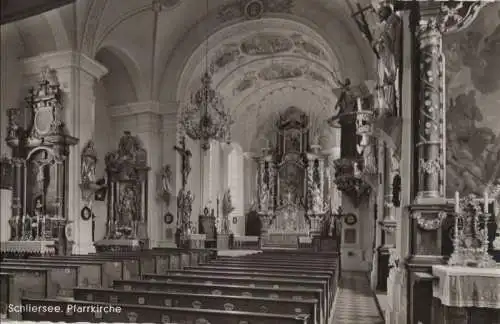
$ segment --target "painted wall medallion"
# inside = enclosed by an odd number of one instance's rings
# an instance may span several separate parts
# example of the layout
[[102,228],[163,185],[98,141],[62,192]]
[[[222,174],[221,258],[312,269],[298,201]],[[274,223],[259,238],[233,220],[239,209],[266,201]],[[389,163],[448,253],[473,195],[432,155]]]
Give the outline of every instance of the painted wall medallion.
[[245,6],[244,10],[245,16],[249,19],[257,19],[261,17],[264,12],[264,6],[261,0],[253,0],[248,2]]
[[237,217],[233,217],[232,222],[234,223],[232,224],[237,224],[238,220],[238,218]]

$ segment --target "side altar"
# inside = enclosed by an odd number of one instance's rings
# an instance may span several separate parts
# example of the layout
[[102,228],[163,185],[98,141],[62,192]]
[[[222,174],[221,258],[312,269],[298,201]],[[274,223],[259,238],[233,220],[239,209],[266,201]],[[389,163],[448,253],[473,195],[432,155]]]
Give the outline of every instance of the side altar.
[[[37,87],[31,89],[29,94],[26,98],[27,108],[25,112],[15,108],[8,109],[8,125],[6,143],[12,150],[12,155],[2,159],[2,182],[9,183],[12,191],[12,213],[9,219],[10,231],[10,238],[1,242],[1,252],[8,255],[15,254],[29,255],[34,254],[70,254],[72,249],[72,222],[67,219],[67,184],[69,147],[78,143],[78,139],[69,135],[63,121],[62,91],[55,75],[50,74],[48,67],[42,74]],[[22,119],[30,121],[27,128],[21,121]]]
[[258,164],[258,207],[257,212],[261,222],[261,242],[262,248],[298,248],[300,241],[311,240],[313,236],[319,236],[323,228],[328,212],[325,201],[329,195],[328,190],[327,172],[325,166],[328,156],[320,153],[320,146],[311,142],[311,127],[308,116],[296,107],[289,107],[280,117],[276,124],[276,144],[274,148],[267,147],[262,150],[262,155],[255,158]]
[[147,215],[148,205],[147,196],[148,174],[150,169],[147,164],[147,153],[138,137],[133,135],[126,130],[119,142],[118,149],[107,154],[105,159],[108,189],[106,234],[105,239],[95,242],[96,251],[107,251],[136,250],[148,248],[149,244],[147,229]]

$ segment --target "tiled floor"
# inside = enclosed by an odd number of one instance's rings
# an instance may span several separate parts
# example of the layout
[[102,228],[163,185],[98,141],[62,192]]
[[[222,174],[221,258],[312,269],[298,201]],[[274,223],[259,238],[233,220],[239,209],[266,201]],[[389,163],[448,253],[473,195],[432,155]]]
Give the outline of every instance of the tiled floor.
[[374,295],[370,288],[368,279],[365,273],[357,272],[343,272],[335,302],[332,324],[383,324],[384,321],[376,304]]

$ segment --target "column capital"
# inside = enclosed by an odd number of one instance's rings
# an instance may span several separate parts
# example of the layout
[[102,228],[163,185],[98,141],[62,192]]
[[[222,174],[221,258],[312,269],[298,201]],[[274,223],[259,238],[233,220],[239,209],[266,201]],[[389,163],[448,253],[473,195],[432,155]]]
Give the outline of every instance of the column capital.
[[58,70],[71,68],[78,69],[87,73],[98,80],[106,74],[108,73],[108,69],[104,66],[86,55],[72,50],[63,51],[44,53],[40,55],[24,59],[23,62],[24,68],[23,73],[27,76],[40,74],[47,66],[51,69]]

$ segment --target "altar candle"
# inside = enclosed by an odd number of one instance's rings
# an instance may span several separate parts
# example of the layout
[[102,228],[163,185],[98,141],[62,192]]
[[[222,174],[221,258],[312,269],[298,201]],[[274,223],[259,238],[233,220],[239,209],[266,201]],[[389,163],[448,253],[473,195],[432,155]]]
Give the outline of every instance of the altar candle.
[[489,210],[489,201],[488,192],[489,191],[485,190],[484,195],[484,213],[487,214],[488,214]]
[[460,213],[460,200],[459,193],[457,190],[455,193],[455,213]]
[[358,111],[361,111],[362,109],[362,101],[360,97],[357,98],[357,103]]

